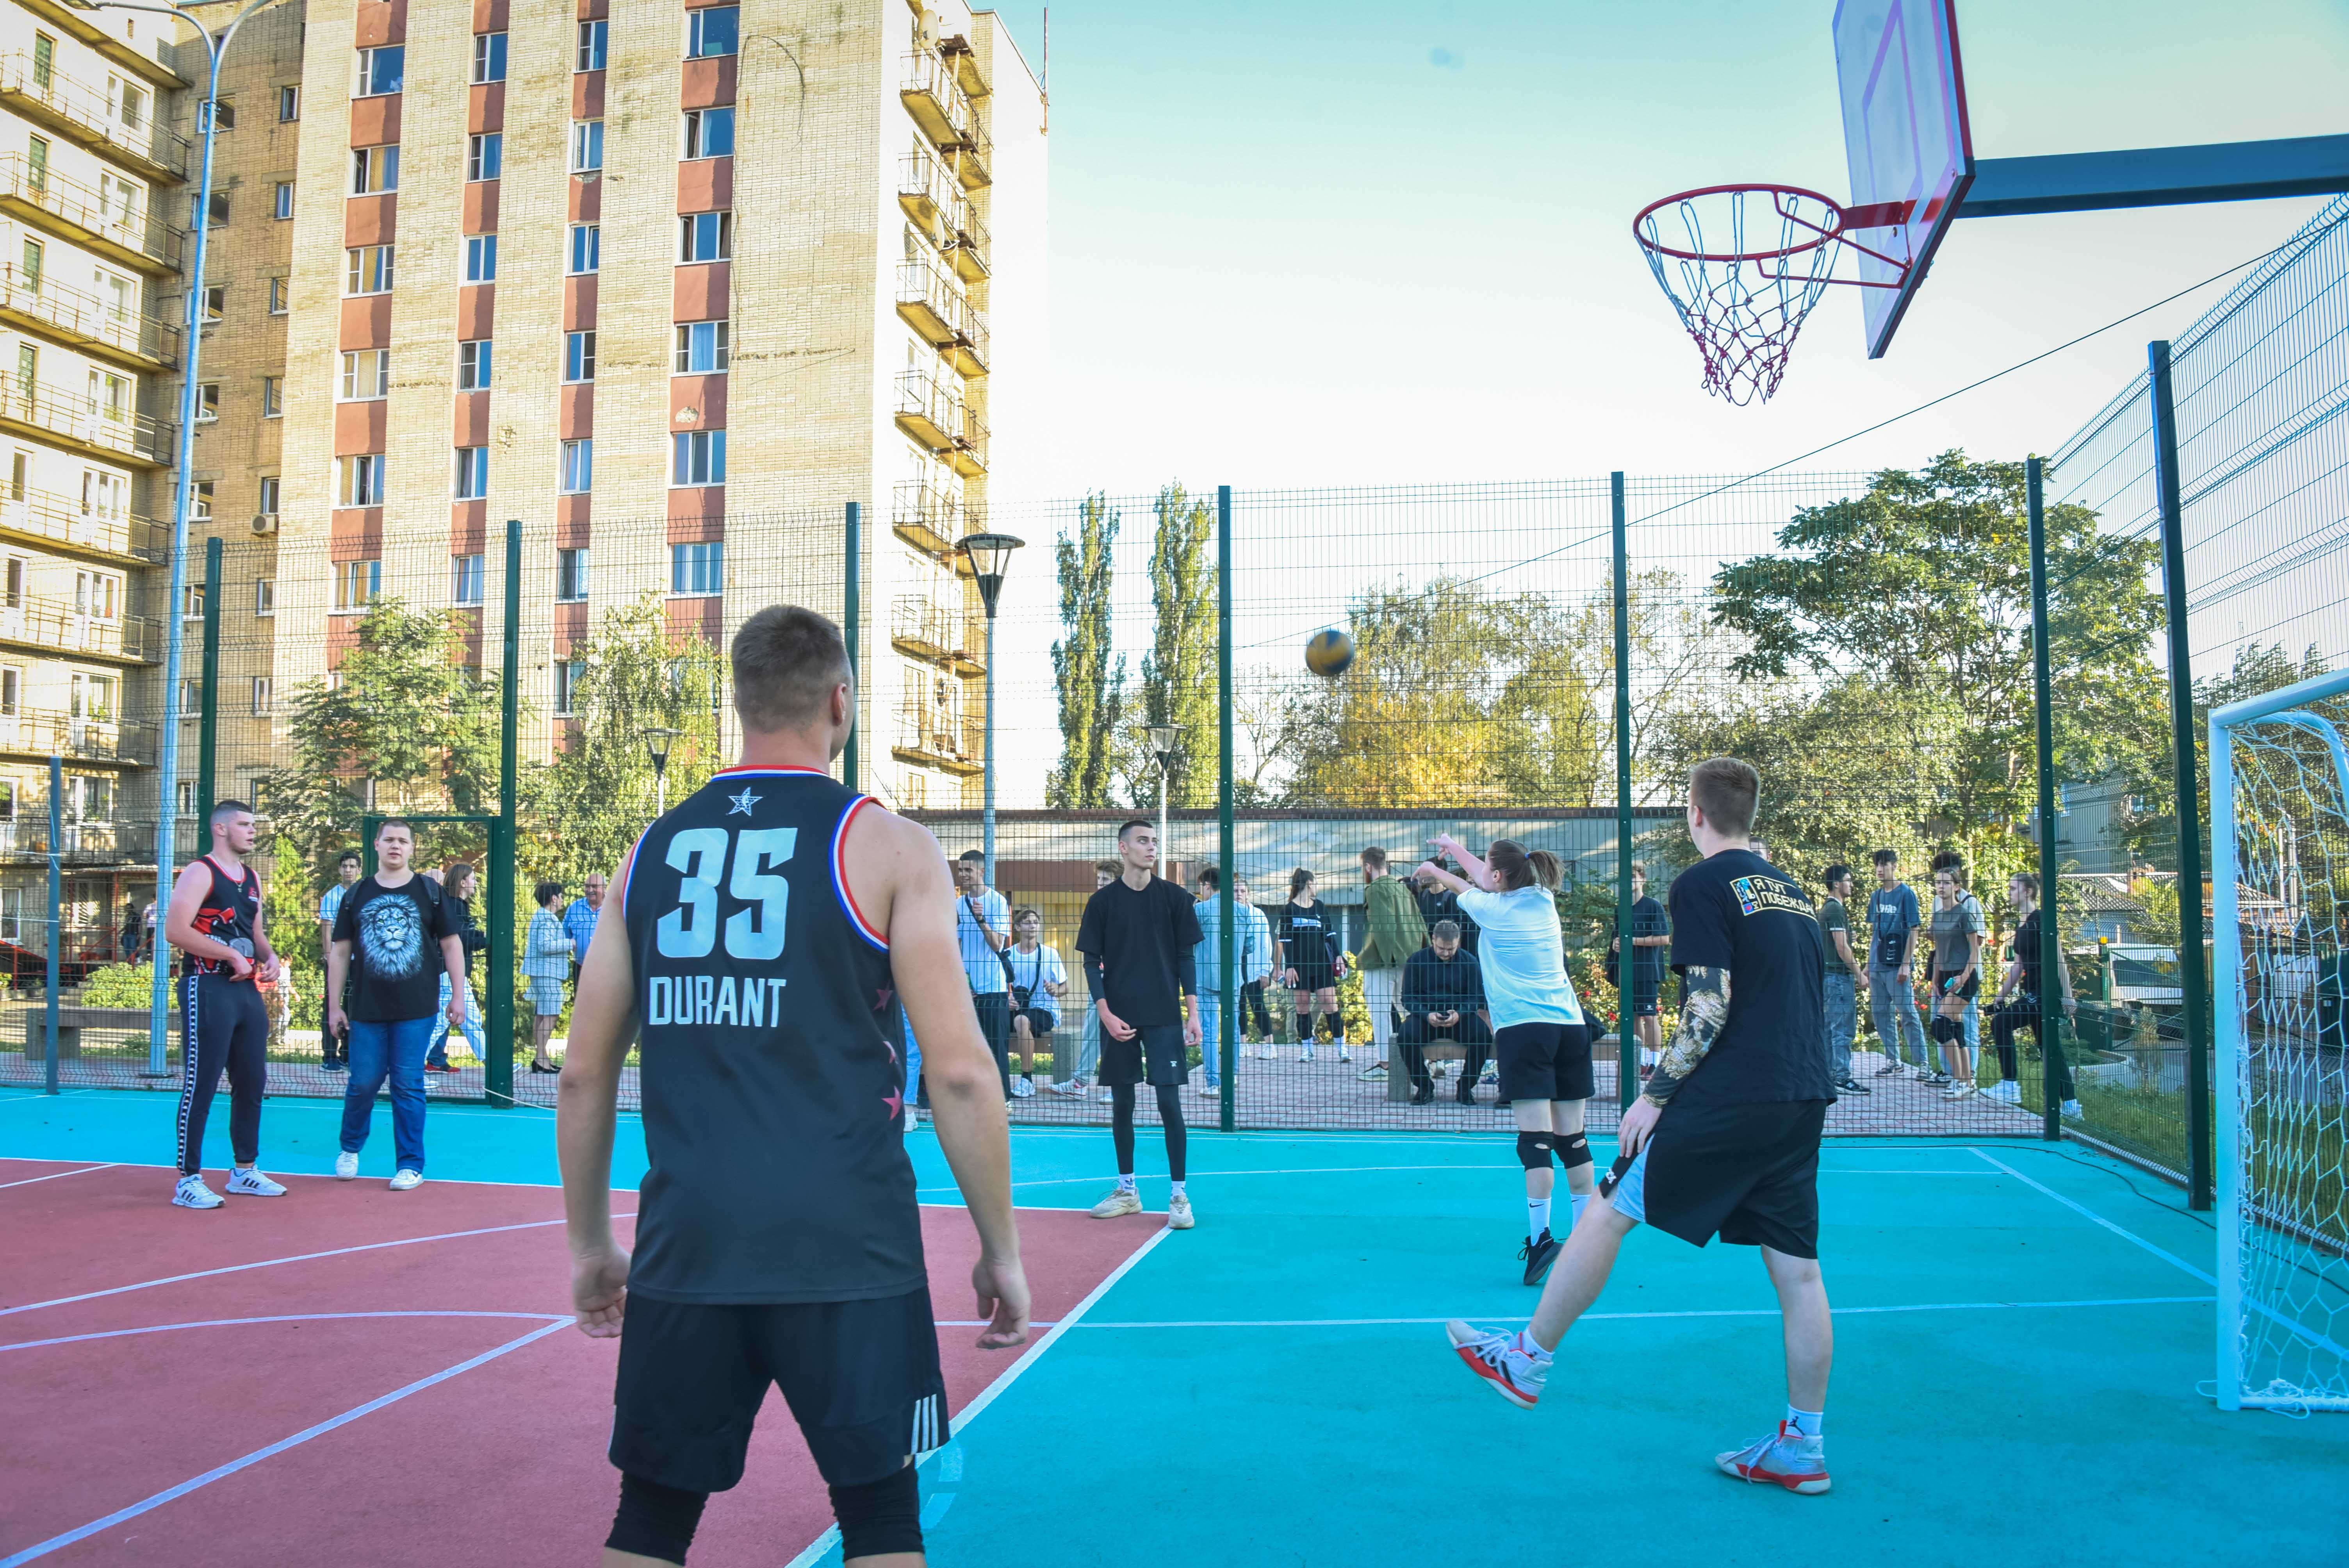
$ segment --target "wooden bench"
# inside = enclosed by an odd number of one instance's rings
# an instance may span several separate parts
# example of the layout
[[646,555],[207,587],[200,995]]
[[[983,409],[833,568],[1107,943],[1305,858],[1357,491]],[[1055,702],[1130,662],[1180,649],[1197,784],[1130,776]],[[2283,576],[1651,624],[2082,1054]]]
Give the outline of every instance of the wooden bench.
[[[57,1053],[60,1059],[79,1057],[81,1031],[86,1028],[116,1030],[144,1037],[150,1028],[150,1015],[147,1009],[61,1006],[57,1011]],[[38,1003],[24,1011],[26,1055],[28,1059],[45,1059],[47,1048],[47,1007]],[[168,1014],[167,1029],[175,1041],[179,1032],[179,1014]]]

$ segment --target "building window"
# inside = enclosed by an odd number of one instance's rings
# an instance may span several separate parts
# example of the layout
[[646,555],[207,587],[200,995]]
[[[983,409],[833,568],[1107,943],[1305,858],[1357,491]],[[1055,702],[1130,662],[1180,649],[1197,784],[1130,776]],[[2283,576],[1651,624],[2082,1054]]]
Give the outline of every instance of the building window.
[[270,715],[273,710],[273,682],[270,676],[254,676],[252,680],[252,713],[258,717]]
[[604,140],[604,122],[600,119],[574,122],[572,128],[571,158],[570,168],[574,174],[599,170],[603,166]]
[[728,371],[730,360],[730,324],[723,320],[677,325],[676,331],[676,351],[675,370],[677,374],[715,374]]
[[722,429],[676,433],[673,438],[673,486],[721,485],[725,483],[726,431]]
[[574,603],[585,601],[589,595],[590,552],[586,547],[558,550],[556,580],[554,594],[556,602]]
[[456,605],[480,605],[485,602],[485,555],[479,553],[453,555],[451,601]]
[[473,38],[472,83],[479,84],[502,81],[507,77],[507,33],[477,34]]
[[730,259],[731,211],[718,211],[685,215],[680,218],[681,241],[679,261],[683,263],[707,263]]
[[24,501],[28,495],[30,455],[22,449],[12,453],[7,499],[12,501]]
[[[108,80],[109,114],[123,127],[133,131],[140,130],[145,125],[148,96],[144,88],[119,77],[109,74]],[[228,129],[233,122],[222,121],[222,129]]]
[[387,348],[344,352],[341,356],[340,399],[345,400],[373,400],[388,397],[390,352]]
[[196,417],[198,423],[217,421],[220,407],[220,384],[216,382],[199,383]]
[[358,49],[355,97],[380,96],[399,93],[404,73],[404,46]]
[[28,138],[26,184],[36,192],[46,192],[49,163],[50,142],[44,137],[33,135]]
[[36,295],[40,293],[45,258],[45,246],[43,242],[28,238],[23,241],[22,252],[25,284],[27,292]]
[[554,712],[556,716],[568,717],[575,714],[577,698],[587,667],[585,660],[559,660],[554,665]]
[[265,577],[255,580],[255,606],[254,613],[257,617],[273,617],[274,613],[274,579]]
[[460,341],[458,377],[458,389],[471,391],[490,389],[492,382],[493,362],[493,344],[492,340]]
[[502,171],[502,131],[471,135],[469,139],[467,177],[469,183],[499,179]]
[[347,294],[357,295],[388,293],[392,290],[394,274],[394,247],[388,244],[353,248],[347,251]]
[[591,330],[566,334],[564,380],[568,382],[592,382],[595,377],[596,333]]
[[195,480],[191,486],[191,516],[197,521],[208,521],[213,516],[213,503],[216,480]]
[[489,452],[487,448],[459,448],[455,454],[455,498],[459,500],[481,499],[486,496],[489,473]]
[[[228,223],[230,217],[230,198],[226,192],[213,191],[209,200],[210,227],[220,227]],[[123,203],[123,214],[116,220],[119,225],[129,228],[135,222],[129,211],[130,202],[125,200]],[[191,194],[190,201],[190,228],[195,227],[198,213],[197,198]],[[126,183],[122,188],[126,195],[130,189]],[[112,177],[101,175],[102,181]]]
[[277,115],[280,123],[291,123],[299,119],[300,89],[298,85],[288,84],[280,86],[277,89]]
[[198,583],[183,585],[181,613],[183,620],[197,621],[203,619],[205,612],[205,594],[203,586]]
[[100,572],[80,571],[76,573],[75,596],[75,611],[77,614],[93,617],[101,621],[113,621],[120,614],[121,580],[113,574]]
[[495,282],[496,276],[497,251],[497,234],[467,235],[465,242],[465,282],[474,284]]
[[341,457],[337,460],[338,479],[337,505],[344,507],[374,507],[383,505],[385,479],[385,456],[378,453]]
[[361,195],[393,191],[398,190],[399,150],[397,143],[353,149],[351,195]]
[[738,48],[740,6],[698,8],[688,13],[685,55],[688,59],[735,55]]
[[260,478],[258,483],[258,494],[259,509],[263,514],[274,516],[277,512],[280,495],[280,478],[275,475],[264,475]]
[[[212,126],[215,130],[222,131],[233,130],[236,121],[233,97],[222,97],[212,100],[211,107]],[[198,108],[200,127],[204,106],[200,102]]]
[[561,442],[560,491],[566,494],[587,493],[592,488],[593,441],[591,438]]
[[44,32],[36,32],[34,40],[32,62],[32,75],[35,88],[45,93],[50,90],[53,81],[56,39]]
[[227,291],[226,285],[208,285],[203,292],[203,321],[208,323],[220,321],[224,315]]
[[685,117],[685,149],[683,156],[688,160],[731,155],[734,150],[734,108],[728,107],[688,111]]
[[274,216],[277,221],[290,220],[294,214],[295,196],[295,184],[287,181],[280,181],[274,185]]
[[599,270],[600,244],[600,226],[596,224],[573,224],[570,230],[569,272],[574,274],[594,273]]
[[273,276],[267,280],[268,293],[268,315],[287,315],[289,295],[288,278],[285,276]]
[[723,593],[723,541],[672,544],[672,595],[715,595]]
[[283,417],[282,398],[283,378],[276,377],[264,377],[262,380],[262,394],[263,414],[264,418]]
[[335,586],[334,609],[342,612],[363,611],[376,600],[381,590],[381,563],[379,559],[347,561],[336,563],[332,568]]
[[605,69],[607,57],[607,25],[605,20],[579,22],[577,32],[577,47],[575,70],[582,72]]

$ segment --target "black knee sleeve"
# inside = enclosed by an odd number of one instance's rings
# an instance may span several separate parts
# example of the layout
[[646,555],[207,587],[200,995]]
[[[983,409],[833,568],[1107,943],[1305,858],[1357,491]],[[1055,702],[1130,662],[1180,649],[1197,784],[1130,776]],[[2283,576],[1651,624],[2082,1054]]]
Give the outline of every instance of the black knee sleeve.
[[1559,1165],[1568,1170],[1594,1163],[1585,1133],[1578,1131],[1561,1138],[1558,1144]]
[[1322,1014],[1322,1023],[1324,1038],[1334,1040],[1340,1037],[1342,1029],[1342,1020],[1336,1011]]
[[608,1549],[683,1565],[708,1498],[708,1493],[671,1488],[624,1471],[616,1521],[605,1544]]
[[917,1470],[909,1463],[885,1479],[857,1486],[828,1488],[831,1502],[841,1532],[843,1561],[890,1553],[915,1553],[923,1551]]
[[1517,1137],[1517,1153],[1522,1165],[1528,1170],[1547,1170],[1550,1168],[1556,1135],[1547,1131],[1520,1131]]
[[1962,1021],[1937,1015],[1931,1021],[1930,1030],[1932,1040],[1944,1045],[1955,1044],[1963,1038]]

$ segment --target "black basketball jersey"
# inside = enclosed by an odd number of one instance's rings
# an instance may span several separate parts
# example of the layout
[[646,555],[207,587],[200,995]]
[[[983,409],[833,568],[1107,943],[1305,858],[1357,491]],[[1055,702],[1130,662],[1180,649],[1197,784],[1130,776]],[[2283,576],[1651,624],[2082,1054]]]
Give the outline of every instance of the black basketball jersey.
[[[240,868],[241,874],[233,876],[208,853],[200,861],[211,878],[191,924],[196,933],[216,939],[250,960],[255,955],[254,935],[262,905],[260,880],[250,866]],[[225,962],[187,953],[182,956],[188,973],[230,976],[233,971]]]
[[841,869],[848,825],[874,802],[815,770],[739,767],[723,771],[655,822],[637,844],[621,900],[640,1021],[640,1088],[649,1170],[642,1184],[629,1289],[656,1299],[725,1305],[870,1299],[906,1293],[926,1284],[914,1174],[903,1143],[904,1054],[886,940],[854,906]]
[[1279,933],[1289,965],[1299,967],[1333,966],[1340,951],[1336,935],[1326,918],[1327,906],[1318,901],[1309,908],[1303,908],[1292,902],[1282,905]]

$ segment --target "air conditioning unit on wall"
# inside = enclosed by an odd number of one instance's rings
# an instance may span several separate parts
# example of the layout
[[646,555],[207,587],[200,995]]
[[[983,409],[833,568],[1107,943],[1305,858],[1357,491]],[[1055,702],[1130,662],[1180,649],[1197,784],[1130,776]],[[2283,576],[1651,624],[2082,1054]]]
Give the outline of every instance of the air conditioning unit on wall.
[[278,513],[256,513],[252,520],[252,531],[258,536],[274,535],[278,528]]

